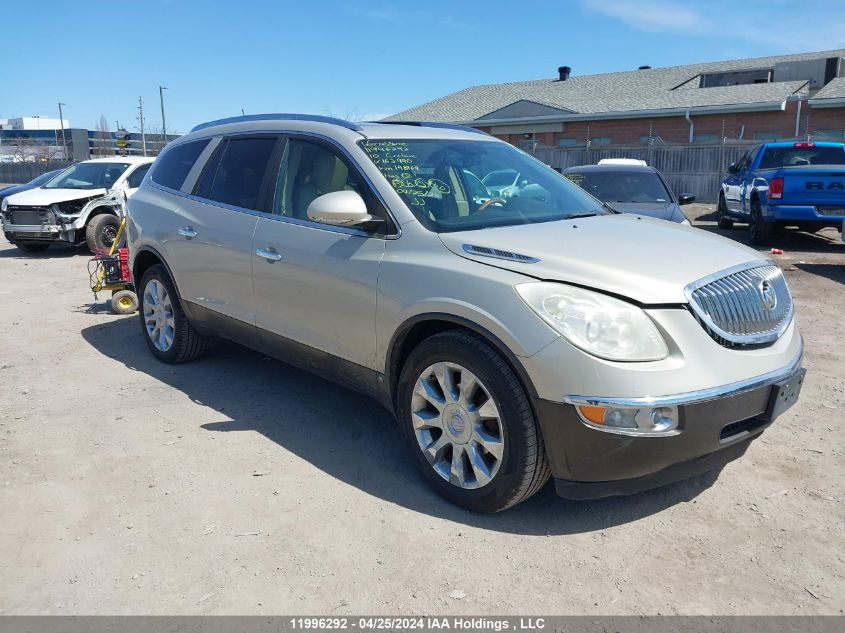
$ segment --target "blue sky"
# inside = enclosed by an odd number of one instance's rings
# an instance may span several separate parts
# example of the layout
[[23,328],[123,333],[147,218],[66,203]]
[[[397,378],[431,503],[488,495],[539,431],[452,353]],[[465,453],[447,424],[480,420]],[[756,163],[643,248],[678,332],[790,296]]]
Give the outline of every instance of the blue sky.
[[65,115],[73,126],[93,128],[101,113],[129,129],[137,125],[137,98],[143,95],[148,123],[160,124],[158,86],[164,84],[168,129],[183,133],[199,122],[246,112],[304,112],[362,119],[386,115],[471,85],[552,77],[560,64],[573,67],[573,75],[633,69],[640,65],[665,66],[742,57],[845,48],[845,17],[841,0],[714,0],[702,2],[667,0],[447,1],[254,1],[145,0],[138,2],[48,0],[2,4],[4,56],[0,66],[0,118],[35,114],[57,116],[57,101],[66,101]]

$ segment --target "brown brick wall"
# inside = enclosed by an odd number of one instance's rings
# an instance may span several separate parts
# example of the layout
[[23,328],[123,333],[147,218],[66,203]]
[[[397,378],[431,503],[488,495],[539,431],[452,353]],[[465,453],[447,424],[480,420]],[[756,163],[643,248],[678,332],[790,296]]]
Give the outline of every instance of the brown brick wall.
[[[665,143],[686,143],[689,139],[689,125],[683,116],[668,117],[567,122],[563,132],[549,133],[537,133],[536,138],[541,145],[557,146],[559,138],[575,138],[577,145],[585,145],[587,138],[610,137],[612,145],[639,144],[641,136],[648,136],[651,123],[653,135],[660,136]],[[744,139],[753,141],[757,132],[774,132],[783,138],[794,138],[797,102],[788,102],[786,111],[717,114],[690,116],[695,124],[695,134],[712,134],[719,138],[722,133],[722,122],[727,139],[737,139],[745,124]],[[819,130],[845,129],[845,108],[813,109],[805,101],[801,108],[799,136]],[[521,134],[497,135],[502,139],[515,145],[525,137]]]

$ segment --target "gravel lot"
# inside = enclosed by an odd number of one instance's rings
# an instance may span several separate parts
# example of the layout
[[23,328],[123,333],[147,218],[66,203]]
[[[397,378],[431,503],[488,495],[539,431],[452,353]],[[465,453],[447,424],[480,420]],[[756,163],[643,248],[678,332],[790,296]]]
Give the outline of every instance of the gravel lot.
[[[157,363],[147,351],[136,318],[111,316],[104,296],[96,303],[87,288],[86,253],[59,246],[34,257],[0,242],[0,614],[292,614],[297,613],[584,614],[845,614],[845,463],[842,437],[845,408],[845,247],[834,230],[818,236],[802,234],[782,238],[783,255],[772,256],[784,267],[797,303],[799,324],[805,338],[808,374],[801,401],[717,477],[709,475],[633,497],[575,503],[558,499],[550,486],[528,502],[504,514],[480,517],[457,509],[438,498],[415,473],[388,413],[363,397],[236,345],[222,343],[197,363],[174,367]],[[702,227],[714,231],[711,206],[694,205]],[[728,233],[745,240],[744,230]]]

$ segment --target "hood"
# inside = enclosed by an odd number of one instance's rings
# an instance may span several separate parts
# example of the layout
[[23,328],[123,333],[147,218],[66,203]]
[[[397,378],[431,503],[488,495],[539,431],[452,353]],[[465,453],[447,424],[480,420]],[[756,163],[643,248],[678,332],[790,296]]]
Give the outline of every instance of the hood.
[[612,202],[608,204],[614,209],[622,213],[637,214],[664,220],[671,220],[676,207],[675,203],[670,202],[666,203],[651,202],[651,203]]
[[[653,219],[622,214],[581,218],[573,220],[492,228],[480,230],[439,234],[440,239],[448,249],[460,256],[482,263],[544,280],[567,282],[630,298],[642,304],[688,303],[683,291],[686,285],[719,271],[744,263],[763,259],[760,253],[730,240],[700,229]],[[464,244],[510,252],[540,260],[533,263],[515,261],[466,252]]]
[[26,206],[48,206],[55,203],[98,197],[107,194],[107,189],[53,189],[35,188],[12,195],[7,198],[9,205]]
[[20,192],[25,191],[31,188],[28,184],[21,184],[19,185],[14,185],[5,187],[0,189],[0,198],[9,196]]

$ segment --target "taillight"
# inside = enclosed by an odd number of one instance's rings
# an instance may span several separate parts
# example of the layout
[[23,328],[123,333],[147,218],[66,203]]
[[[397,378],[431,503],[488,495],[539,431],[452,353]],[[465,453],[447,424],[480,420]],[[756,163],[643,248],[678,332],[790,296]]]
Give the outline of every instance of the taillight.
[[795,142],[793,146],[797,148],[806,147],[815,147],[815,142]]
[[769,182],[769,186],[768,195],[769,199],[781,199],[783,194],[784,182],[782,177],[774,177]]

